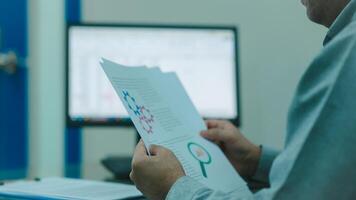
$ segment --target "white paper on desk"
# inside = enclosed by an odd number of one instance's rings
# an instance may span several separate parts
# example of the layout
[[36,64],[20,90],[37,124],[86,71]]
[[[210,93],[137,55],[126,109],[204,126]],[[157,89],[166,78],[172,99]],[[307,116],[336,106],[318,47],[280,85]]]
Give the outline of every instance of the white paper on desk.
[[[152,144],[156,144],[161,145],[171,150],[176,156],[182,165],[187,176],[189,176],[213,189],[229,192],[238,190],[242,192],[248,191],[246,184],[234,169],[220,149],[214,144],[206,140],[199,135],[200,131],[206,129],[205,123],[192,103],[190,99],[175,73],[163,73],[159,70],[155,69],[126,67],[107,60],[103,59],[102,66],[116,92],[122,101],[147,148]],[[144,119],[150,119],[149,123],[145,124]]]
[[59,178],[54,177],[52,178],[45,178],[40,181],[23,181],[12,183],[7,184],[0,187],[0,194],[5,194],[10,195],[16,197],[30,197],[34,199],[65,199],[88,200],[108,200],[123,199],[131,197],[138,197],[143,195],[137,190],[135,186],[123,184],[84,180],[77,179]]

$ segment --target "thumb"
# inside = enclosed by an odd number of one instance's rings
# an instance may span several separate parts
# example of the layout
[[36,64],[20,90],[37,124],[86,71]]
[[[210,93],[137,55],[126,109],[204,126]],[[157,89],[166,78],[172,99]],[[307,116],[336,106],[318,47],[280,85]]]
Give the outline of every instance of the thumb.
[[162,151],[163,147],[158,145],[153,144],[151,145],[150,146],[149,150],[151,154],[152,155],[157,155]]
[[226,131],[222,129],[210,129],[201,132],[201,136],[209,140],[216,142],[224,142],[224,143],[228,142],[233,139],[233,135],[227,131]]

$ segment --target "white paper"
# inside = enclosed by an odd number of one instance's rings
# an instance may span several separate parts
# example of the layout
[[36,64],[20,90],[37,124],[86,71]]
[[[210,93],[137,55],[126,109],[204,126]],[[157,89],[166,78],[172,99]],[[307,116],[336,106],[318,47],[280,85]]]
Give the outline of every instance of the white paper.
[[206,129],[205,123],[194,106],[193,104],[175,73],[163,73],[157,69],[140,68],[126,67],[107,60],[103,59],[102,66],[118,95],[122,101],[145,144],[148,150],[151,144],[156,144],[161,145],[171,150],[176,156],[182,165],[187,176],[189,176],[213,189],[229,192],[238,190],[242,192],[248,191],[246,184],[232,166],[218,146],[200,136],[199,132]]
[[104,200],[109,200],[122,199],[132,197],[138,197],[143,195],[137,190],[135,186],[123,184],[102,182],[76,179],[60,178],[53,178],[46,178],[39,181],[23,181],[7,184],[0,187],[0,195],[5,194],[16,197],[30,197],[38,199],[44,199],[48,198],[57,199],[66,199],[89,200],[95,200],[99,199]]

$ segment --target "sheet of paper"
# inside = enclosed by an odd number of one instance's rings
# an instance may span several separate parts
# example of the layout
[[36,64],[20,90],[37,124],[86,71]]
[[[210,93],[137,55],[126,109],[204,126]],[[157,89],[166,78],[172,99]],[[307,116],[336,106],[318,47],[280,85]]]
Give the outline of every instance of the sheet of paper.
[[66,199],[95,200],[99,199],[104,200],[109,200],[122,199],[132,197],[138,197],[143,195],[137,190],[135,186],[123,184],[83,180],[75,179],[61,178],[57,178],[46,178],[39,181],[23,181],[7,184],[0,187],[0,194],[7,194],[10,196],[31,197],[37,199]]
[[203,138],[199,135],[200,131],[206,129],[205,123],[201,117],[193,104],[175,73],[163,73],[159,70],[155,69],[126,67],[104,59],[101,64],[105,72],[112,84],[115,90],[122,101],[147,148],[152,144],[156,144],[161,145],[171,150],[176,156],[182,165],[187,175],[201,182],[211,188],[226,192],[237,191],[248,191],[246,184],[234,169],[221,150],[213,143]]
[[[184,126],[190,123],[189,118],[184,117],[183,113],[178,115],[175,107],[180,105],[173,105],[165,95],[165,91],[169,91],[170,87],[163,82],[163,84],[158,84],[159,82],[150,78],[153,75],[157,74],[157,70],[150,71],[152,70],[138,68],[126,67],[104,60],[103,68],[112,84],[115,90],[122,101],[138,131],[139,132],[147,147],[153,142],[157,144],[157,141],[171,140],[173,138],[182,138],[190,137],[198,133],[195,131],[205,129],[204,121],[198,125],[199,127]],[[193,110],[188,110],[187,117],[191,111]]]

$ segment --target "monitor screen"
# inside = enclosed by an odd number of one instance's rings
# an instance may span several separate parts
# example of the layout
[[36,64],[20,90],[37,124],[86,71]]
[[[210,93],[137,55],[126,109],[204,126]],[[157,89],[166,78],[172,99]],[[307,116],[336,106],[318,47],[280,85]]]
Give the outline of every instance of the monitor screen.
[[68,48],[67,57],[67,120],[71,125],[95,125],[124,124],[130,122],[128,115],[110,83],[99,64],[101,58],[106,58],[120,64],[132,66],[160,67],[163,72],[176,72],[192,101],[204,118],[217,118],[238,121],[239,117],[239,102],[238,85],[237,32],[235,27],[166,26],[140,25],[86,25],[69,25],[67,31]]

